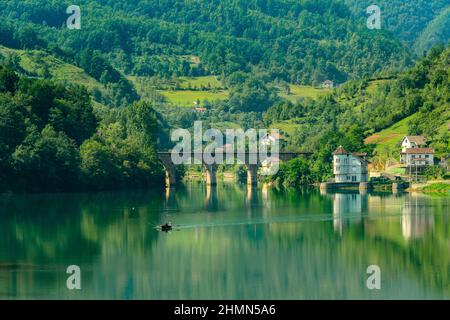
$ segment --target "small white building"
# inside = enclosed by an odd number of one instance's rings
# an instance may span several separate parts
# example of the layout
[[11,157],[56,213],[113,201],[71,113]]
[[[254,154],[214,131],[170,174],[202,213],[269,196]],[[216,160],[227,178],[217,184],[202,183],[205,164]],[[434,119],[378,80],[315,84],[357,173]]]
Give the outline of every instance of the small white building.
[[368,161],[366,160],[367,154],[363,153],[351,153],[347,151],[341,146],[337,148],[333,154],[333,169],[335,177],[335,182],[339,183],[350,182],[368,182]]
[[426,138],[422,136],[405,136],[401,142],[402,152],[406,152],[407,149],[421,148],[426,146],[427,142],[426,143]]
[[434,155],[435,153],[433,149],[429,148],[409,148],[401,153],[401,163],[407,166],[430,166],[434,165]]
[[271,146],[278,142],[279,143],[282,138],[280,134],[276,130],[272,130],[272,133],[268,134],[265,135],[260,138],[260,145],[267,146]]
[[322,88],[334,88],[334,82],[330,80],[325,80],[322,84]]

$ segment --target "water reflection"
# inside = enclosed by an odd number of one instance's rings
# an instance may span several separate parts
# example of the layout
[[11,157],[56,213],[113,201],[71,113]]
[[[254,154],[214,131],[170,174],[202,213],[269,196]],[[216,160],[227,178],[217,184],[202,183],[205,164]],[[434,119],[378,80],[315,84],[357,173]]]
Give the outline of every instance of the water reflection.
[[434,227],[434,222],[433,207],[430,206],[421,201],[421,195],[409,195],[405,196],[405,202],[402,211],[402,216],[401,220],[402,230],[403,235],[406,240],[410,240],[419,239],[423,237],[428,233],[432,231]]
[[334,230],[340,234],[342,234],[344,228],[353,224],[360,224],[362,221],[362,212],[367,209],[368,198],[367,193],[362,194],[358,192],[349,192],[345,193],[336,193],[332,195],[333,201],[333,215],[334,219],[333,222]]
[[[0,298],[76,298],[155,299],[323,299],[348,298],[352,299],[391,298],[450,298],[449,278],[450,260],[450,196],[435,197],[413,194],[386,194],[347,192],[321,194],[316,190],[279,190],[265,186],[260,189],[230,183],[209,188],[202,184],[190,184],[166,193],[162,191],[142,191],[80,195],[0,196]],[[80,265],[83,275],[83,291],[69,292],[65,286],[66,277],[65,268],[71,264]],[[383,272],[382,290],[378,292],[369,291],[364,287],[367,265],[378,264]],[[157,232],[154,227],[168,217],[180,230],[167,234]]]

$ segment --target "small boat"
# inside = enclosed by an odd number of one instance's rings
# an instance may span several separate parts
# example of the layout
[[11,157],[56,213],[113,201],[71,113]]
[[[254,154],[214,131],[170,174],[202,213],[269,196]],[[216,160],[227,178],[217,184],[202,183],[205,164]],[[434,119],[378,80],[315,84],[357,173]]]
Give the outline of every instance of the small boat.
[[171,222],[167,223],[163,225],[160,226],[161,231],[166,232],[172,231],[173,228],[171,223],[169,223]]

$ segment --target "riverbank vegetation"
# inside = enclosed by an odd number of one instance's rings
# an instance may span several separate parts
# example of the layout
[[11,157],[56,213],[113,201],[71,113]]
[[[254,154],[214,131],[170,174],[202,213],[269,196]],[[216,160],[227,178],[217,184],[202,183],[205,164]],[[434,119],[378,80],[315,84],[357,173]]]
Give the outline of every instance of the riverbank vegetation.
[[419,190],[419,191],[426,192],[437,192],[450,193],[450,184],[448,183],[432,183],[420,189]]
[[157,160],[155,151],[157,139],[157,115],[150,105],[143,103],[135,103],[126,109],[94,111],[90,97],[84,87],[72,85],[64,86],[45,80],[20,77],[12,70],[0,66],[0,191],[33,192],[60,191],[69,191],[87,189],[103,189],[157,185],[163,178],[162,170]]

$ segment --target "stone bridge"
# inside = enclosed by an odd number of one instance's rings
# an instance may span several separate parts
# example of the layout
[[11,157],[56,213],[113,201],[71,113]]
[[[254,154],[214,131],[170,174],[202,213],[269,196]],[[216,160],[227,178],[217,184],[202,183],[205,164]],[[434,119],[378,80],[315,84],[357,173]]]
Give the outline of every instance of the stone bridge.
[[[258,153],[254,153],[248,152],[242,153],[234,152],[234,159],[241,159],[247,170],[247,184],[252,185],[257,185],[258,179],[258,170],[263,162],[269,158],[277,158],[280,162],[285,162],[301,156],[308,158],[312,153],[304,152],[279,152],[277,156],[262,156]],[[175,185],[177,181],[176,172],[176,164],[173,163],[170,150],[167,152],[158,152],[158,156],[166,171],[166,178],[168,186]],[[218,163],[208,164],[203,160],[203,153],[197,153],[191,152],[191,159],[197,159],[199,164],[202,163],[202,164],[206,170],[206,181],[207,185],[217,185],[217,173]],[[223,154],[224,163],[226,163],[227,152]]]

